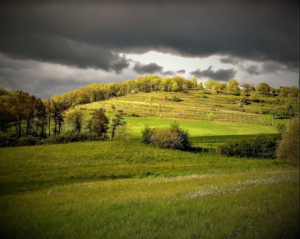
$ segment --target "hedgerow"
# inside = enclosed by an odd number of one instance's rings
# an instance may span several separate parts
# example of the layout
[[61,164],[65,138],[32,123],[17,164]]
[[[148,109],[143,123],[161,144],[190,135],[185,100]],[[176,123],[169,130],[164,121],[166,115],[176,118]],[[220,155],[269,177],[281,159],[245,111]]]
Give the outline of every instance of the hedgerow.
[[253,138],[247,139],[242,139],[238,141],[229,141],[224,144],[219,146],[218,149],[219,154],[221,154],[229,156],[246,157],[261,158],[276,158],[276,150],[280,136],[270,136],[260,135]]

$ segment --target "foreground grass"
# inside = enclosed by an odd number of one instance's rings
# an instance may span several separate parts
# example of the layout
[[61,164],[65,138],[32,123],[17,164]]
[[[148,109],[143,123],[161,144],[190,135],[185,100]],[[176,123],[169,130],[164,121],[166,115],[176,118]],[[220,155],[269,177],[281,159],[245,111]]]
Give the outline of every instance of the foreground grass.
[[267,159],[249,159],[225,157],[211,153],[185,152],[155,148],[135,142],[120,142],[91,142],[44,146],[5,148],[0,148],[0,234],[1,238],[231,238],[235,237],[246,238],[298,238],[299,232],[299,170],[286,166],[283,161]]

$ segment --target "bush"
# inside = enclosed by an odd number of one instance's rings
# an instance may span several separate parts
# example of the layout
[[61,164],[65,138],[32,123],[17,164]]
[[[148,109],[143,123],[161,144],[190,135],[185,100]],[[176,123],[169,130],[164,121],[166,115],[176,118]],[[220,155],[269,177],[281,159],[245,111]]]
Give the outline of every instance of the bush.
[[103,140],[107,138],[107,136],[103,137],[99,136],[98,134],[94,132],[95,133],[78,133],[80,134],[74,133],[68,133],[54,136],[54,137],[45,140],[44,144],[59,144],[73,142],[77,142],[94,141],[98,141]]
[[286,133],[286,128],[285,124],[279,123],[276,125],[276,128],[282,135],[285,131]]
[[9,147],[18,146],[19,142],[18,141],[18,137],[16,136],[12,136],[4,134],[0,134],[0,147]]
[[224,155],[231,156],[243,157],[266,158],[276,158],[276,149],[279,136],[269,136],[261,135],[251,139],[243,139],[238,141],[232,142],[234,141],[230,141],[218,147],[218,149],[219,153]]
[[286,132],[282,137],[281,141],[279,143],[277,150],[277,155],[278,159],[286,159],[288,164],[296,166],[299,166],[299,157],[300,159],[299,150],[300,147],[299,142],[299,118],[295,118],[291,125],[291,130],[290,132]]
[[142,142],[147,144],[151,143],[151,138],[152,136],[155,132],[155,128],[151,128],[147,125],[145,125],[142,131]]
[[41,139],[36,137],[30,136],[23,136],[25,137],[20,137],[18,140],[18,146],[31,146],[38,145],[42,144],[42,143]]
[[180,128],[179,124],[175,123],[170,126],[170,127],[157,130],[155,129],[151,129],[150,127],[146,126],[142,132],[143,138],[143,142],[145,143],[149,143],[155,146],[162,148],[170,148],[174,149],[187,150],[191,148],[191,144],[188,138],[189,135],[187,131]]
[[178,102],[183,101],[178,97],[177,97],[174,95],[173,95],[170,100],[173,102]]

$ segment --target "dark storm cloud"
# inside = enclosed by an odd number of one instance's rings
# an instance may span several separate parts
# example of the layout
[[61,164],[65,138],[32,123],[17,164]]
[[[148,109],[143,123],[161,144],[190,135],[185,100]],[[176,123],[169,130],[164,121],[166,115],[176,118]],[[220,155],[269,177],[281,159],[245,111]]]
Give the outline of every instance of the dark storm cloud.
[[220,1],[135,1],[89,1],[21,1],[11,0],[0,6],[0,51],[8,56],[23,59],[32,59],[40,61],[51,62],[86,68],[90,67],[119,72],[128,66],[126,59],[122,58],[118,53],[141,53],[153,50],[188,56],[203,57],[215,54],[222,55],[229,55],[236,58],[260,61],[273,61],[285,65],[294,70],[298,68],[298,5],[298,1],[240,1],[236,0]]
[[262,67],[263,71],[268,73],[272,73],[280,71],[286,71],[288,70],[286,66],[281,65],[276,62],[267,62],[263,63]]
[[161,72],[163,69],[163,67],[156,64],[157,63],[142,64],[138,62],[134,65],[133,70],[136,72],[140,74],[146,74],[144,73],[151,74],[158,72]]
[[236,57],[228,56],[230,57],[222,58],[221,57],[220,62],[224,64],[229,64],[236,65],[240,64],[240,59],[234,58]]
[[254,65],[252,65],[248,67],[244,70],[249,74],[252,75],[260,75],[261,73],[259,70],[258,66]]
[[185,74],[186,71],[184,70],[179,70],[177,71],[176,72],[176,73],[181,74]]
[[13,58],[37,60],[37,61],[50,62],[74,66],[81,68],[91,68],[102,69],[108,71],[113,70],[117,73],[119,73],[125,68],[129,66],[128,60],[124,57],[119,56],[108,49],[100,46],[95,46],[60,37],[44,36],[28,36],[24,38],[18,37],[0,37],[0,50],[5,54]]
[[198,78],[209,78],[218,81],[227,81],[235,77],[236,71],[233,69],[227,69],[229,70],[220,69],[216,71],[214,71],[212,70],[212,66],[211,66],[206,70],[200,71],[202,70],[197,70],[189,73],[192,75],[193,75]]

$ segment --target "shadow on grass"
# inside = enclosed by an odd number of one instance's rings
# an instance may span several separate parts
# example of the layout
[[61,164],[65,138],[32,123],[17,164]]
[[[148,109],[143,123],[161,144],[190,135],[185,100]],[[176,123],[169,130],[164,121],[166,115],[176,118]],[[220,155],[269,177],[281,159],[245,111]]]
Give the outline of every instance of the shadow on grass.
[[156,173],[156,174],[149,172],[139,174],[119,174],[103,175],[86,177],[78,176],[79,177],[73,176],[69,177],[65,179],[59,178],[53,180],[25,181],[20,181],[0,182],[0,196],[15,194],[24,194],[29,192],[33,192],[41,190],[46,191],[50,188],[57,186],[61,186],[80,183],[87,183],[92,182],[103,181],[123,179],[128,179],[139,178],[139,179],[151,177],[158,177],[163,176],[170,177],[174,177],[179,176],[176,174],[168,175]]

